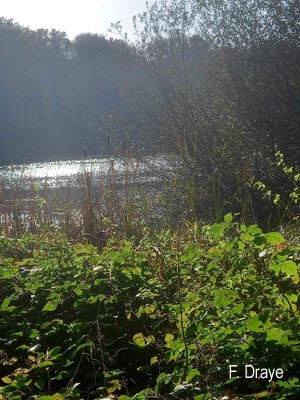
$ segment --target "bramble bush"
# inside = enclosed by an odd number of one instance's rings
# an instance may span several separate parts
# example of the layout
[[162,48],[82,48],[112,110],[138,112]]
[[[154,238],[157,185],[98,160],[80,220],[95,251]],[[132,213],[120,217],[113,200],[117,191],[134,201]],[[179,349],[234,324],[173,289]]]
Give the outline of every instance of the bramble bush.
[[[101,253],[91,244],[69,243],[57,232],[42,232],[36,236],[25,236],[20,240],[0,239],[0,399],[113,399],[128,400],[165,399],[192,399],[197,400],[220,399],[293,399],[300,395],[299,366],[300,353],[299,276],[300,245],[296,240],[287,240],[278,232],[263,233],[257,225],[248,226],[235,222],[232,214],[227,214],[222,222],[208,226],[186,223],[176,232],[165,231],[155,235],[145,234],[140,243],[127,239],[112,238]],[[245,364],[252,364],[260,368],[282,368],[284,372],[283,380],[243,379],[241,370]],[[229,364],[238,364],[238,374],[229,380]]]

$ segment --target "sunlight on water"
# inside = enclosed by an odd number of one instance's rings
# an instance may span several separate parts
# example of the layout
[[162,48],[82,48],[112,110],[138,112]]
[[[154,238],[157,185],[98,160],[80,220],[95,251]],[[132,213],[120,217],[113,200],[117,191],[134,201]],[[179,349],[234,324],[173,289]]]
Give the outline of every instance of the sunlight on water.
[[73,160],[71,161],[65,161],[43,162],[27,164],[12,166],[0,167],[0,173],[2,177],[6,177],[13,176],[21,178],[21,177],[44,178],[70,177],[76,175],[81,172],[90,168],[94,169],[99,170],[99,168],[108,170],[108,160]]
[[[28,164],[8,166],[0,166],[0,180],[8,187],[12,186],[14,182],[21,183],[27,188],[34,183],[43,183],[47,182],[48,186],[53,188],[68,185],[76,186],[78,183],[78,177],[84,172],[92,172],[95,178],[100,178],[107,177],[112,170],[114,174],[117,178],[124,175],[126,167],[125,159],[117,159],[113,160],[107,159],[90,159],[86,160],[72,160],[64,161],[42,162]],[[152,180],[149,174],[149,165],[154,165],[158,168],[162,168],[166,167],[166,160],[162,157],[157,157],[153,160],[148,159],[144,162],[132,161],[129,168],[131,172],[137,170],[141,181],[143,174],[147,182]]]

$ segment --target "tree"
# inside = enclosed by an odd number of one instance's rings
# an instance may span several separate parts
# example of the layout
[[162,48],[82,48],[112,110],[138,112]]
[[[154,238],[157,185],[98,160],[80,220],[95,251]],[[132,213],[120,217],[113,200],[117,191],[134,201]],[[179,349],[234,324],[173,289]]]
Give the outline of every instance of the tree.
[[[292,1],[253,1],[210,1],[206,3],[190,0],[158,0],[134,21],[139,39],[137,43],[137,62],[145,73],[148,93],[143,93],[142,99],[136,95],[131,94],[132,103],[131,108],[136,110],[137,126],[143,121],[149,125],[144,127],[146,132],[157,132],[152,137],[165,152],[175,150],[185,164],[184,176],[191,176],[194,198],[203,200],[195,203],[197,213],[213,200],[217,218],[222,213],[224,204],[239,210],[251,199],[247,186],[250,177],[265,177],[274,181],[270,163],[274,158],[274,145],[280,146],[290,163],[299,161],[299,88],[297,76],[299,71],[299,3]],[[149,115],[156,109],[156,121],[146,119],[148,105]],[[140,113],[141,103],[145,105],[144,113]],[[244,219],[248,218],[246,211]]]

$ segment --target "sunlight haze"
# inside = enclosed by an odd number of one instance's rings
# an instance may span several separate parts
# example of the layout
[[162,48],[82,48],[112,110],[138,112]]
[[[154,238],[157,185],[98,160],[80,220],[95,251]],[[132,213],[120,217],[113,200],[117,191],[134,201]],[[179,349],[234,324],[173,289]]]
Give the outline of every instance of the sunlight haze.
[[12,18],[16,22],[24,26],[34,29],[42,28],[49,29],[55,29],[66,32],[70,39],[74,38],[79,33],[87,32],[100,33],[105,35],[112,36],[108,32],[111,22],[121,21],[124,31],[131,35],[133,34],[132,23],[132,16],[145,10],[146,0],[132,0],[128,1],[120,0],[87,0],[83,1],[79,0],[53,0],[49,1],[33,0],[3,0],[0,4],[0,16],[8,19]]

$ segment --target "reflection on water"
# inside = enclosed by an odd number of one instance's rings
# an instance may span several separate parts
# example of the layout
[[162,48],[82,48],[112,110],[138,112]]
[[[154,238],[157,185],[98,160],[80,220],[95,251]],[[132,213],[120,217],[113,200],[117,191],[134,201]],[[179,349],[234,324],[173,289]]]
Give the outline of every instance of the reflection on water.
[[154,159],[147,158],[142,162],[132,161],[128,163],[123,159],[96,159],[63,161],[43,162],[19,165],[7,166],[0,166],[0,181],[8,188],[12,186],[16,183],[20,184],[25,188],[35,184],[42,184],[46,182],[48,187],[57,188],[67,186],[77,186],[80,174],[84,172],[92,172],[95,179],[105,178],[111,173],[116,177],[116,181],[122,178],[126,172],[128,173],[135,174],[135,178],[140,182],[152,182],[158,178],[151,176],[150,170],[154,168],[162,169],[167,167],[167,161],[162,157],[157,157]]
[[162,157],[145,158],[141,161],[130,159],[98,159],[46,162],[28,164],[12,166],[0,166],[0,233],[3,229],[10,235],[18,235],[25,232],[38,232],[42,226],[59,226],[70,237],[79,237],[84,232],[95,234],[94,228],[100,229],[110,229],[103,220],[104,216],[115,226],[122,225],[125,230],[133,224],[137,224],[141,227],[142,221],[151,221],[156,225],[160,224],[166,214],[164,190],[166,181],[172,183],[171,175],[178,164],[176,160]]

